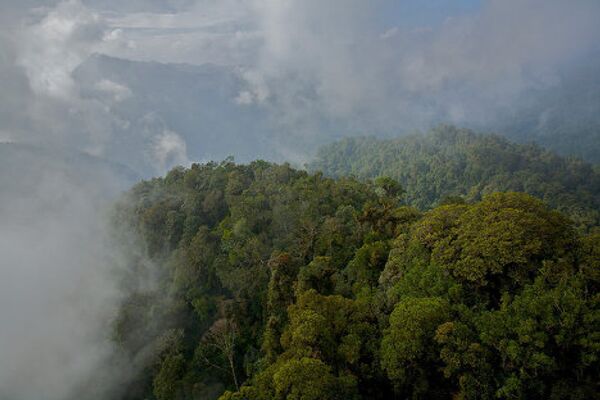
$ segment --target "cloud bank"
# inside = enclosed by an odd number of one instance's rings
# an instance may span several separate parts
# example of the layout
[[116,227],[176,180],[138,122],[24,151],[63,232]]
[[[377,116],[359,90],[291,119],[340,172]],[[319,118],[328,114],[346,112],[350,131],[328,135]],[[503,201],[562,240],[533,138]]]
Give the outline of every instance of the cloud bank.
[[108,382],[119,382],[111,375],[116,369],[103,368],[112,356],[113,345],[110,341],[110,323],[121,296],[114,277],[121,263],[119,254],[111,246],[107,216],[109,200],[132,181],[111,165],[89,156],[76,156],[35,146],[16,144],[0,144],[0,287],[0,392],[0,398],[10,400],[41,398],[59,400],[82,398],[104,400],[113,388]]
[[[343,135],[372,134],[388,136],[445,122],[487,129],[496,127],[498,111],[517,110],[528,100],[522,98],[532,91],[555,88],[569,80],[572,65],[585,64],[600,65],[599,27],[600,3],[594,0],[492,0],[477,2],[397,2],[389,0],[357,1],[186,0],[163,2],[152,1],[118,2],[68,0],[10,4],[17,21],[7,28],[2,48],[6,48],[2,73],[14,75],[10,108],[27,110],[19,123],[13,116],[3,123],[2,131],[22,130],[18,135],[33,140],[68,143],[93,154],[129,164],[146,175],[164,172],[165,165],[153,149],[166,129],[186,143],[186,154],[173,161],[221,158],[230,154],[244,158],[261,157],[301,161],[319,144]],[[94,79],[95,93],[82,96],[82,83],[73,78],[74,71],[97,53],[133,62],[129,69],[139,68],[140,63],[163,63],[166,69],[181,70],[179,64],[194,66],[214,65],[239,80],[221,108],[227,108],[229,128],[201,122],[211,118],[203,114],[193,130],[190,126],[179,127],[195,110],[183,104],[180,110],[155,102],[129,86],[140,83],[161,98],[160,76],[110,77],[108,72],[99,68]],[[210,141],[211,133],[223,137],[235,134],[220,132],[226,130],[273,143],[266,152],[227,139],[219,149],[197,143]],[[201,111],[205,100],[225,94],[204,89],[185,100]],[[152,132],[138,127],[148,117],[161,119],[162,128]],[[114,144],[126,136],[128,157],[119,156]],[[147,111],[146,115],[127,114],[128,103]],[[254,113],[254,126],[244,117],[247,113]]]
[[258,70],[280,104],[288,104],[298,112],[308,112],[300,119],[311,122],[311,116],[320,113],[326,118],[348,121],[348,129],[371,133],[388,133],[409,127],[419,128],[442,121],[460,124],[483,121],[493,117],[499,107],[508,106],[528,90],[560,84],[561,72],[572,63],[582,62],[587,57],[598,59],[600,28],[597,23],[600,12],[600,3],[593,1],[528,0],[524,1],[485,1],[477,13],[449,17],[439,25],[406,29],[402,25],[383,27],[377,24],[376,11],[385,2],[327,2],[326,6],[316,1],[290,2],[273,2],[260,8],[259,19],[264,40]]

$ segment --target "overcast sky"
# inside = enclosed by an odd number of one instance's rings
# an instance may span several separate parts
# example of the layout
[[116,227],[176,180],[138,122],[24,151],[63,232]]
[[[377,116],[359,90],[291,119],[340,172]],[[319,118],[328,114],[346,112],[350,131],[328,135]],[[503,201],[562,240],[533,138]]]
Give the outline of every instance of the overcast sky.
[[[514,105],[519,95],[526,91],[559,84],[564,70],[578,63],[599,60],[600,4],[597,0],[431,0],[427,1],[363,0],[171,0],[104,1],[98,0],[33,1],[3,0],[0,74],[6,83],[1,101],[0,139],[43,141],[74,146],[101,157],[111,158],[111,146],[122,134],[116,127],[132,123],[125,117],[116,118],[113,110],[123,101],[140,101],[126,83],[98,78],[96,89],[103,99],[84,99],[71,73],[92,54],[98,53],[130,60],[200,65],[210,63],[233,68],[245,84],[230,100],[241,107],[263,107],[278,134],[298,137],[297,141],[317,141],[327,135],[390,134],[403,130],[426,127],[439,122],[462,124],[485,121],[500,108]],[[129,152],[145,154],[145,162],[167,167],[163,161],[186,162],[190,152],[195,160],[199,154],[189,150],[189,136],[164,123],[165,129],[149,133],[138,130],[139,140]],[[302,159],[290,149],[290,158]],[[146,86],[153,87],[157,82],[151,79]]]

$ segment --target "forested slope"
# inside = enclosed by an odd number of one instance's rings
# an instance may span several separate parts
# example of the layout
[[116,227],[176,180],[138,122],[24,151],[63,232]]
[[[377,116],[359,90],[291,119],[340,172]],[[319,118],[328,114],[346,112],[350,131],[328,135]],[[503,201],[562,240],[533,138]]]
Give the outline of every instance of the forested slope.
[[318,400],[337,399],[490,399],[528,398],[589,399],[599,397],[600,339],[599,277],[600,235],[580,235],[570,221],[535,198],[519,193],[494,193],[473,204],[448,204],[424,213],[400,204],[402,188],[388,177],[365,183],[343,178],[339,181],[260,161],[248,165],[222,164],[193,165],[190,169],[174,169],[166,177],[138,184],[122,200],[115,211],[115,236],[131,254],[130,275],[123,278],[123,287],[131,291],[114,323],[114,336],[124,356],[135,366],[136,375],[129,383],[124,399]]
[[424,209],[437,205],[449,196],[461,196],[467,201],[480,200],[483,195],[499,191],[513,191],[526,192],[539,198],[573,218],[580,227],[600,225],[600,172],[598,167],[576,159],[564,158],[536,146],[515,144],[499,136],[477,134],[471,131],[447,126],[441,126],[423,135],[415,135],[386,140],[370,137],[345,139],[322,148],[315,159],[309,166],[310,171],[320,170],[329,176],[335,177],[352,175],[362,180],[384,175],[398,180],[406,190],[405,198],[408,204]]

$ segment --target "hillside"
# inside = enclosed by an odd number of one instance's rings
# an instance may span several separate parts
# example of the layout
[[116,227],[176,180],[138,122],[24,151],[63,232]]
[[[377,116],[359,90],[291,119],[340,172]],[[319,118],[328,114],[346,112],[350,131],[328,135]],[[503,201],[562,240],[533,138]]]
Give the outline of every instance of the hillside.
[[525,192],[537,197],[573,218],[580,227],[597,226],[600,222],[600,172],[598,168],[577,159],[562,157],[536,146],[515,144],[499,136],[478,134],[471,131],[447,126],[441,126],[423,135],[417,135],[385,140],[370,137],[343,139],[320,149],[315,160],[307,166],[313,171],[319,170],[332,177],[353,176],[363,180],[385,175],[397,180],[405,189],[405,199],[407,203],[420,209],[427,209],[453,196],[460,196],[469,202],[481,199],[483,195],[499,191],[514,191]]
[[273,154],[272,128],[268,126],[265,111],[254,105],[240,104],[236,99],[241,91],[246,90],[246,85],[236,68],[207,64],[203,65],[167,64],[126,60],[102,55],[93,55],[73,71],[73,77],[80,87],[84,98],[97,100],[110,107],[111,116],[118,122],[112,126],[116,140],[110,143],[109,153],[116,159],[149,176],[166,171],[163,167],[157,169],[154,160],[138,150],[149,147],[145,152],[152,152],[152,139],[166,131],[176,133],[186,145],[180,149],[179,159],[166,164],[171,167],[184,162],[185,156],[192,160],[221,159],[233,154],[240,160],[249,160]]
[[114,323],[114,337],[135,374],[124,388],[122,399],[325,400],[412,398],[510,399],[515,398],[597,399],[598,387],[600,311],[598,305],[600,236],[578,234],[569,220],[526,193],[496,193],[472,204],[445,204],[426,213],[399,204],[400,186],[389,178],[366,183],[344,178],[336,180],[260,161],[240,166],[227,161],[172,170],[167,176],[138,184],[121,200],[115,211],[115,237],[130,254],[130,273],[122,280],[129,293]]
[[[410,108],[380,124],[370,108],[361,114],[361,118],[328,116],[321,107],[303,108],[296,104],[280,104],[286,97],[270,92],[266,86],[263,100],[239,97],[255,90],[244,74],[244,68],[212,64],[197,65],[134,61],[94,53],[77,67],[72,74],[83,98],[97,104],[102,104],[111,116],[101,115],[99,121],[110,134],[111,139],[106,142],[106,153],[119,162],[128,165],[146,177],[162,174],[173,166],[191,161],[219,159],[232,155],[239,161],[246,162],[259,158],[277,161],[303,162],[320,146],[343,137],[363,132],[373,132],[383,140],[450,121],[480,131],[496,131],[518,143],[535,142],[563,156],[576,156],[591,162],[598,162],[600,126],[600,92],[599,67],[591,66],[583,71],[565,72],[557,85],[528,91],[505,107],[486,105],[457,121],[443,111],[448,101],[445,97],[437,98],[410,99]],[[179,147],[171,148],[171,161],[156,155],[156,143],[166,133],[176,134],[180,141]],[[432,117],[424,121],[416,117],[425,111]],[[305,100],[310,105],[316,100],[311,97]],[[475,100],[478,93],[472,93]]]

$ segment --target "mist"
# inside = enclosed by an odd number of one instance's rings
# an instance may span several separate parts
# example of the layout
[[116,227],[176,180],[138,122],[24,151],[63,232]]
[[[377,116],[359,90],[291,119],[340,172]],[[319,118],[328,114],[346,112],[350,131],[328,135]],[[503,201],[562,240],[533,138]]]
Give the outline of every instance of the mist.
[[49,399],[94,398],[103,399],[111,388],[103,379],[111,370],[99,368],[111,357],[113,345],[110,340],[110,322],[114,315],[120,296],[114,277],[122,263],[110,240],[108,221],[111,199],[132,182],[131,177],[121,173],[111,165],[88,156],[72,156],[61,151],[27,145],[3,144],[0,148],[0,186],[0,217],[2,221],[0,228],[1,277],[0,282],[0,314],[2,321],[0,332],[0,398],[8,399],[45,398]]
[[[304,165],[319,146],[345,136],[370,135],[389,137],[448,123],[485,130],[501,130],[518,141],[538,140],[549,146],[560,143],[556,136],[540,136],[547,122],[583,118],[588,126],[600,126],[600,102],[570,102],[569,116],[557,111],[575,88],[583,87],[585,98],[597,98],[600,91],[600,2],[593,0],[396,1],[237,0],[111,1],[91,0],[4,0],[0,17],[0,156],[0,397],[4,399],[103,399],[121,382],[119,376],[103,375],[95,385],[90,383],[113,354],[109,325],[124,293],[119,288],[115,271],[122,263],[122,256],[111,243],[108,215],[114,200],[136,180],[163,174],[174,166],[234,156],[239,162],[258,158]],[[573,155],[595,157],[596,150],[574,148]],[[528,110],[528,125],[515,125],[522,110]]]
[[[400,2],[388,1],[304,1],[214,0],[113,2],[68,0],[23,3],[8,0],[2,38],[2,75],[8,83],[2,101],[2,138],[65,146],[131,167],[143,176],[158,175],[173,165],[235,156],[240,162],[258,158],[304,164],[320,145],[344,136],[371,135],[390,137],[427,129],[443,122],[502,134],[521,141],[538,141],[560,152],[559,134],[547,137],[545,121],[585,120],[588,126],[598,126],[598,102],[584,100],[597,97],[600,56],[599,2],[593,0],[457,1]],[[586,148],[573,148],[574,155],[590,156]],[[579,100],[573,100],[573,91],[580,92]],[[564,106],[570,111],[557,117]]]

